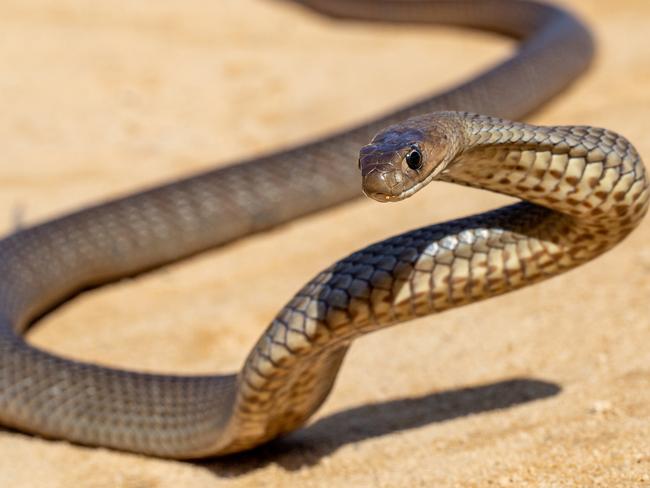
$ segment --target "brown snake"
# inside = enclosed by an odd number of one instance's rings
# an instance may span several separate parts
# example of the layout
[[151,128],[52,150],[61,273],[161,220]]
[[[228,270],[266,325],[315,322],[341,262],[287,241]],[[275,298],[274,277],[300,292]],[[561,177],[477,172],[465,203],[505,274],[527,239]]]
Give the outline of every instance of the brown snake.
[[[307,145],[227,167],[97,205],[8,235],[0,243],[0,423],[48,437],[168,457],[187,458],[223,454],[250,448],[302,425],[328,395],[350,342],[363,333],[519,288],[576,266],[612,247],[631,231],[647,210],[648,186],[642,162],[627,140],[607,130],[584,127],[539,127],[451,110],[466,110],[510,118],[522,117],[557,92],[585,69],[591,59],[592,41],[584,27],[564,10],[536,3],[503,1],[317,0],[300,2],[334,16],[380,21],[459,24],[499,32],[522,40],[515,54],[477,78],[372,122]],[[433,178],[501,192],[527,201],[475,216],[418,229],[369,246],[332,265],[309,282],[281,310],[254,347],[239,374],[189,377],[131,372],[68,360],[30,346],[20,335],[35,319],[79,290],[138,273],[350,199],[359,194],[358,158],[365,192],[377,200],[398,200],[415,192]]]

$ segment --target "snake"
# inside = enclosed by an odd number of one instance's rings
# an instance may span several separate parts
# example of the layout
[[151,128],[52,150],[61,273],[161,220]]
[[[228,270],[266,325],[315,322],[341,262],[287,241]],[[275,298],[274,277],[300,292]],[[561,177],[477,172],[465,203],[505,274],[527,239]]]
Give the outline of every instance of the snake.
[[[588,29],[574,15],[561,8],[532,1],[304,0],[301,7],[347,21],[390,22],[409,26],[443,24],[487,30],[519,40],[514,52],[487,70],[443,92],[426,96],[367,122],[302,145],[231,164],[86,207],[3,236],[0,247],[0,424],[46,438],[167,458],[188,459],[222,455],[252,448],[302,426],[329,395],[351,341],[366,333],[511,291],[561,273],[604,253],[630,233],[648,210],[648,181],[639,154],[625,138],[609,130],[583,126],[545,127],[510,121],[525,116],[566,87],[589,67],[595,45]],[[245,236],[359,197],[363,193],[379,202],[393,202],[412,196],[434,179],[515,196],[519,202],[480,214],[415,229],[361,249],[329,266],[304,285],[276,315],[235,374],[175,375],[123,370],[64,358],[29,344],[23,333],[40,318],[81,291],[156,268]],[[419,75],[411,61],[397,68]]]

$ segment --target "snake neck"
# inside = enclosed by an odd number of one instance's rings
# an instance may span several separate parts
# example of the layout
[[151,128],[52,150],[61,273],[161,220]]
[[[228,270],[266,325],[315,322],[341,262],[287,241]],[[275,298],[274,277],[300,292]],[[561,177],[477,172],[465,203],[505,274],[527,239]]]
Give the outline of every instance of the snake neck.
[[438,175],[437,179],[489,190],[518,198],[548,208],[572,218],[572,224],[611,236],[618,241],[633,229],[648,210],[649,186],[642,160],[630,142],[620,135],[606,129],[576,126],[540,127],[476,114],[458,114],[465,128],[463,135],[465,146],[455,159]]

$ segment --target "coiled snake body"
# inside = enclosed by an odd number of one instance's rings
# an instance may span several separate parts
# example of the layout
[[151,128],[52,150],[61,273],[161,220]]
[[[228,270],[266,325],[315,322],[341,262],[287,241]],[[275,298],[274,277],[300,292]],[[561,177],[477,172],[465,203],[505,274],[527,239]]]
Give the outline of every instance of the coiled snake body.
[[[563,10],[535,3],[502,1],[326,0],[301,2],[331,15],[374,20],[460,24],[498,31],[524,40],[515,55],[475,79],[361,127],[298,148],[221,169],[88,208],[4,237],[0,245],[0,419],[3,424],[50,437],[168,457],[188,458],[228,453],[250,448],[301,425],[320,405],[330,390],[350,342],[359,335],[420,316],[503,293],[567,270],[609,249],[631,231],[648,209],[648,182],[638,154],[625,139],[607,130],[584,127],[540,127],[451,110],[468,110],[512,118],[525,114],[561,89],[587,66],[593,49],[589,35],[581,24]],[[381,201],[402,199],[435,179],[488,189],[521,198],[524,202],[471,217],[419,229],[367,247],[332,265],[304,286],[278,314],[252,350],[239,374],[189,377],[130,372],[67,360],[30,346],[18,335],[38,316],[80,289],[137,273],[352,198],[359,193],[356,161],[359,148],[377,134],[358,157],[365,193]]]

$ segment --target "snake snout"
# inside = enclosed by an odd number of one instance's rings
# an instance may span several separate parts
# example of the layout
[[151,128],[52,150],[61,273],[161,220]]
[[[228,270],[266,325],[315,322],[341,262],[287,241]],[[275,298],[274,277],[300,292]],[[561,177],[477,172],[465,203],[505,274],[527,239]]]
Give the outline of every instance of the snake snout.
[[400,155],[392,148],[387,149],[376,144],[370,144],[361,148],[359,162],[359,167],[361,171],[363,192],[369,197],[380,202],[393,201],[398,200],[404,189],[404,176],[399,168]]
[[377,170],[369,172],[363,176],[363,182],[362,184],[364,193],[369,197],[380,202],[395,201],[399,199],[404,190],[404,179],[402,173],[397,170],[392,169],[388,171],[384,170]]

